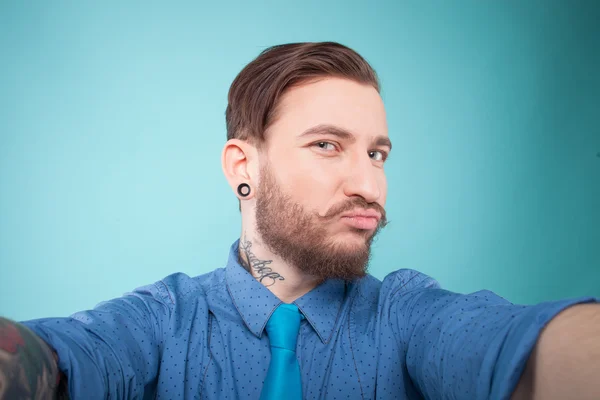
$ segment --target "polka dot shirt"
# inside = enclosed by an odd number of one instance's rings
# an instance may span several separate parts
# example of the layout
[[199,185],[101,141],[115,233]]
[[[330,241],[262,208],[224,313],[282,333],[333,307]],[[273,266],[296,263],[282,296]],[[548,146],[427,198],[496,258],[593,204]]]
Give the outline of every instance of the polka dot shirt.
[[[304,399],[507,399],[513,391],[541,329],[560,311],[573,304],[598,300],[582,298],[526,306],[515,305],[488,291],[464,295],[442,290],[433,278],[412,270],[403,269],[391,273],[382,282],[370,276],[351,283],[335,280],[327,281],[294,302],[303,314],[297,345]],[[227,266],[202,276],[192,277],[179,273],[67,318],[48,318],[23,322],[55,349],[59,357],[59,367],[67,377],[72,399],[259,399],[270,361],[269,340],[264,326],[281,301],[247,272],[236,260],[237,241],[232,245]]]

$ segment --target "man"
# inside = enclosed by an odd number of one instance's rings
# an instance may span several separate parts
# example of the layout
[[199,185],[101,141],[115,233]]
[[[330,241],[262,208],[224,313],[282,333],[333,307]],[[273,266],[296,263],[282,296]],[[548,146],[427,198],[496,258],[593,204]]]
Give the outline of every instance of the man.
[[43,398],[60,393],[74,398],[335,399],[415,399],[600,398],[600,308],[591,297],[526,306],[514,305],[488,291],[462,295],[442,290],[433,279],[411,269],[393,272],[381,282],[366,273],[372,239],[386,223],[385,205],[387,190],[384,164],[392,148],[376,74],[366,61],[351,49],[335,43],[301,43],[270,47],[242,70],[231,86],[226,114],[228,139],[222,154],[222,169],[240,203],[242,219],[241,238],[232,245],[226,267],[194,278],[179,273],[69,318],[51,318],[17,323],[2,321],[0,368],[4,398]]

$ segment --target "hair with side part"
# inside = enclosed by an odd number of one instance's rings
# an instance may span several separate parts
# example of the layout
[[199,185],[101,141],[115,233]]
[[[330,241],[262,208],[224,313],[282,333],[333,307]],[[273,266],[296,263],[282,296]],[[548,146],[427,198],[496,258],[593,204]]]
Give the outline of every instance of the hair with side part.
[[277,45],[265,49],[238,74],[230,87],[226,112],[227,140],[235,138],[251,142],[259,147],[265,141],[265,132],[276,118],[277,106],[282,95],[290,88],[308,82],[330,77],[344,78],[363,84],[371,85],[379,92],[380,86],[377,74],[365,59],[354,50],[335,42],[309,42]]

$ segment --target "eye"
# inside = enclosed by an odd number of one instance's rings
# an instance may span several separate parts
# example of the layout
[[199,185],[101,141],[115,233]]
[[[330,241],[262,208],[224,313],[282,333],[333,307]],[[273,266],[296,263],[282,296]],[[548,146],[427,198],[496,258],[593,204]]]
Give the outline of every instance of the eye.
[[387,155],[385,152],[377,150],[372,150],[368,152],[370,158],[376,161],[385,161],[387,157]]
[[323,150],[331,151],[336,149],[336,146],[333,144],[329,142],[318,142],[314,144]]

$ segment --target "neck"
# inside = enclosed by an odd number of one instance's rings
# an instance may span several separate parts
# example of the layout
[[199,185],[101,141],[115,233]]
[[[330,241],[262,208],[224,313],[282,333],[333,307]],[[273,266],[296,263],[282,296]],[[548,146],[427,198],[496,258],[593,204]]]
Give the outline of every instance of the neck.
[[288,264],[279,257],[271,252],[261,241],[254,237],[245,234],[240,238],[239,253],[240,263],[261,283],[266,287],[276,296],[285,303],[291,303],[305,294],[314,288],[320,283],[318,279],[304,274],[296,267]]

